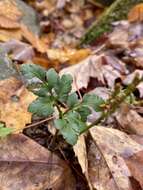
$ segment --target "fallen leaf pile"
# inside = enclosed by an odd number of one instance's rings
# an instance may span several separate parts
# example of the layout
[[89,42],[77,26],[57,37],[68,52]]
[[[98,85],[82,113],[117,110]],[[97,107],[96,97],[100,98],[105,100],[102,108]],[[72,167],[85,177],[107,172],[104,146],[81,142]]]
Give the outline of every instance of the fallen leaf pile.
[[[120,106],[120,108],[114,115],[117,123],[113,122],[114,118],[109,118],[112,120],[106,122],[107,127],[101,126],[92,128],[89,133],[91,134],[86,137],[80,137],[78,142],[75,146],[74,150],[80,164],[83,172],[88,182],[90,189],[105,190],[111,189],[134,190],[143,189],[143,162],[142,158],[143,152],[143,117],[131,106],[124,104]],[[120,82],[124,85],[129,85],[137,73],[138,73],[140,77],[143,77],[142,46],[141,42],[143,37],[142,28],[142,23],[130,23],[127,21],[122,21],[115,24],[113,32],[109,34],[104,46],[94,50],[94,52],[78,64],[64,69],[60,71],[61,75],[65,73],[70,73],[76,81],[73,84],[73,91],[77,91],[79,89],[86,89],[95,82],[93,86],[93,91],[88,93],[94,93],[106,99],[109,97],[110,92],[114,87],[115,83]],[[138,96],[142,102],[143,83],[140,83],[137,88],[139,94]],[[89,119],[89,121],[93,121],[97,118],[97,114],[93,113]]]
[[[108,1],[80,0],[55,0],[51,1],[45,0],[41,1],[35,0],[4,0],[0,2],[0,126],[12,129],[12,134],[4,138],[0,138],[0,190],[73,190],[77,189],[82,190],[143,190],[143,116],[143,81],[138,85],[136,90],[126,102],[120,105],[119,109],[113,114],[100,126],[96,126],[80,136],[77,143],[72,149],[65,144],[59,142],[52,152],[49,146],[55,132],[52,122],[45,121],[41,123],[36,124],[41,118],[32,117],[31,113],[27,111],[28,106],[37,97],[26,89],[26,81],[21,75],[19,70],[20,64],[25,64],[29,61],[47,68],[55,67],[59,71],[60,75],[67,73],[73,75],[73,82],[72,91],[82,95],[85,93],[93,93],[101,97],[105,100],[109,98],[116,84],[120,83],[124,89],[131,83],[137,73],[143,78],[143,3],[136,6],[128,13],[128,20],[119,21],[112,24],[113,30],[89,46],[85,47],[79,47],[79,41],[87,29],[100,14],[106,6],[113,2],[113,0]],[[95,121],[101,113],[93,112],[88,118],[88,123]]]

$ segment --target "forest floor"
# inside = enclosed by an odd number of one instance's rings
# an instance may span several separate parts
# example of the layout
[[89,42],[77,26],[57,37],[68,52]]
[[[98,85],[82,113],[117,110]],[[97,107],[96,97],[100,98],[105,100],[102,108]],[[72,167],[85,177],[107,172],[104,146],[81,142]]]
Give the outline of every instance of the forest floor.
[[[112,95],[117,86],[120,85],[121,94],[134,79],[137,74],[141,80],[143,76],[143,2],[130,9],[125,19],[110,23],[111,29],[89,43],[84,43],[85,34],[94,22],[99,19],[112,1],[108,5],[106,1],[84,0],[29,0],[25,1],[19,0],[4,0],[0,2],[0,190],[7,190],[112,190],[143,190],[143,81],[138,84],[133,92],[128,96],[124,102],[117,106],[118,108],[98,125],[91,128],[85,133],[80,135],[76,144],[72,146],[65,141],[60,135],[53,147],[52,144],[56,131],[50,118],[34,116],[28,111],[28,106],[38,97],[27,89],[27,81],[21,73],[20,70],[21,65],[31,63],[41,66],[47,70],[54,67],[61,77],[64,74],[69,74],[73,77],[72,92],[76,92],[80,100],[87,93],[96,95],[107,101]],[[102,114],[93,110],[87,119],[87,123],[94,123]]]

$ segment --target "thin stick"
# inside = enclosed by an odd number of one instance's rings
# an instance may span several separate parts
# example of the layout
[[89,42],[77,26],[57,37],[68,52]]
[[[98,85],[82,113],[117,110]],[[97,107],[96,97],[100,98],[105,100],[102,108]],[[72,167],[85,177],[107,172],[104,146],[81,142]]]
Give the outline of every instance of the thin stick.
[[51,116],[51,117],[44,119],[40,121],[34,123],[26,126],[26,128],[33,127],[41,124],[47,121],[49,121],[55,118],[53,117],[55,116]]
[[74,75],[74,83],[78,94],[81,101],[82,101],[82,96],[79,90],[77,83],[76,77]]

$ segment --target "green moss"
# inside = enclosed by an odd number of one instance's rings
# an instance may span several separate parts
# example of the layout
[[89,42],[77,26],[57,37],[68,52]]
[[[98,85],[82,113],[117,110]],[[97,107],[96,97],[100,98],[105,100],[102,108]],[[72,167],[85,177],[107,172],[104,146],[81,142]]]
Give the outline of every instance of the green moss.
[[90,43],[94,40],[95,40],[99,37],[106,32],[108,32],[112,30],[112,22],[124,19],[126,19],[129,11],[131,8],[140,3],[143,3],[143,0],[116,0],[100,17],[97,21],[95,21],[91,27],[88,30],[82,38],[80,42],[80,45],[85,45]]
[[92,0],[93,2],[98,3],[104,6],[108,6],[116,0]]

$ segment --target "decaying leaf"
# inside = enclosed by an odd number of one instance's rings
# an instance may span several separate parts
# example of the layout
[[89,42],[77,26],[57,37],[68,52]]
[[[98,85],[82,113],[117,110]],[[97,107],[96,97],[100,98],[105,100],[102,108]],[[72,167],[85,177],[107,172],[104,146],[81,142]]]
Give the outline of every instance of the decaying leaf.
[[[28,39],[27,40],[31,42],[31,41],[36,41],[32,43],[33,46],[40,49],[41,52],[42,50],[42,46],[38,36],[39,34],[39,26],[37,21],[37,17],[35,12],[33,8],[24,3],[23,1],[19,0],[13,1],[15,0],[6,0],[0,2],[0,40],[3,41],[7,41],[12,39],[16,39],[20,40],[22,38],[22,34],[25,34]],[[28,28],[28,33],[26,30],[23,32],[22,28],[21,30],[21,25],[26,28],[29,27]],[[37,39],[36,37],[35,35],[37,35]]]
[[[36,55],[38,56],[34,56],[32,60],[33,63],[36,64],[43,66],[41,67],[49,68],[50,64],[49,59],[48,61],[47,57],[43,56],[40,56]],[[52,61],[52,67],[54,65]]]
[[50,60],[59,61],[61,63],[67,62],[71,64],[75,64],[84,59],[92,52],[88,49],[78,49],[80,50],[72,49],[67,49],[63,50],[57,49],[48,49],[47,52],[48,57]]
[[0,29],[0,41],[5,42],[6,42],[12,39],[21,40],[22,38],[22,34],[20,30],[18,29],[4,30],[6,29]]
[[19,11],[21,12],[22,16],[20,20],[20,24],[21,23],[26,26],[28,27],[29,31],[33,33],[34,34],[39,36],[40,32],[40,28],[38,20],[36,11],[30,6],[28,4],[21,0],[8,0],[10,1],[14,1]]
[[133,180],[132,187],[133,185],[134,189],[139,190],[137,189],[142,189],[143,185],[143,151],[141,151],[137,153],[130,157],[126,159],[125,160],[126,163],[132,174],[132,182]]
[[106,162],[101,153],[96,145],[92,140],[93,139],[88,139],[88,148],[87,152],[88,166],[88,180],[91,185],[91,190],[97,189],[98,190],[118,190],[118,187],[117,187],[115,182],[112,176],[111,172],[110,172]]
[[11,77],[11,76],[16,77],[18,76],[18,71],[16,69],[15,65],[7,55],[3,49],[1,47],[0,50],[0,80],[1,80]]
[[77,157],[82,170],[82,173],[85,175],[88,182],[88,184],[90,188],[90,190],[92,190],[92,186],[89,179],[88,168],[87,152],[85,140],[85,136],[83,133],[78,139],[77,144],[76,142],[76,146],[75,144],[73,148],[75,153],[75,154]]
[[8,127],[14,128],[15,131],[18,132],[22,131],[25,126],[27,123],[31,123],[31,113],[28,112],[27,109],[29,105],[36,97],[35,95],[34,95],[30,92],[23,86],[22,82],[17,79],[13,77],[10,77],[10,78],[0,81],[0,90],[1,88],[0,95],[0,121],[1,121],[7,124],[5,125]]
[[134,22],[143,21],[143,3],[141,3],[137,5],[131,9],[128,15],[128,19],[130,22]]
[[[120,21],[115,23],[114,22],[115,27],[113,31],[113,32],[108,35],[108,44],[107,42],[108,47],[115,48],[122,48],[122,50],[126,50],[130,52],[134,51],[134,49],[138,47],[140,43],[139,44],[140,39],[141,41],[143,36],[142,29],[143,26],[142,23],[133,23],[131,24],[127,21]],[[131,43],[135,44],[134,48],[133,49]]]
[[59,9],[64,8],[64,7],[66,4],[66,2],[70,2],[70,0],[58,0],[57,3],[57,8]]
[[92,55],[88,57],[82,61],[78,64],[64,69],[60,72],[60,74],[64,74],[67,73],[71,74],[76,81],[76,85],[74,82],[73,85],[73,91],[76,91],[78,86],[79,89],[85,87],[83,88],[87,88],[90,77],[92,77],[98,79],[101,83],[105,84],[107,83],[110,88],[113,88],[115,81],[117,78],[121,78],[121,76],[120,72],[116,70],[110,65],[104,64],[104,59],[103,59],[105,55],[103,54],[99,55]]
[[109,37],[108,41],[108,45],[111,47],[115,47],[126,48],[129,46],[128,38],[129,38],[128,28],[129,30],[129,23],[126,21],[122,21],[117,23],[115,28],[114,28],[113,32],[109,34],[108,39]]
[[8,41],[8,40],[13,38],[17,39],[21,39],[21,33],[19,29],[20,28],[20,24],[19,22],[22,16],[22,15],[21,11],[17,8],[15,1],[11,0],[6,0],[4,1],[0,1],[0,41]]
[[125,159],[129,159],[133,156],[139,152],[143,150],[143,146],[139,144],[133,140],[127,135],[124,133],[120,131],[115,129],[102,127],[96,127],[98,126],[95,127],[90,129],[90,132],[93,139],[95,143],[98,147],[107,164],[112,177],[116,185],[117,189],[128,190],[136,190],[132,184],[132,179],[133,175],[134,177],[138,182],[139,186],[143,188],[142,183],[140,183],[140,180],[138,180],[139,175],[143,175],[140,173],[136,176],[132,174],[132,171],[128,167],[125,161]]
[[0,28],[11,29],[20,28],[20,24],[18,22],[14,21],[11,19],[4,16],[0,16]]
[[39,39],[38,35],[36,35],[30,31],[28,30],[27,26],[26,26],[22,24],[21,27],[23,37],[29,42],[33,45],[33,47],[37,49],[37,51],[41,52],[42,53],[46,52],[46,48],[47,50],[45,43]]
[[75,155],[76,155],[79,161],[80,165],[82,169],[83,174],[86,174],[87,173],[88,163],[87,165],[87,160],[86,149],[85,138],[84,134],[80,136],[76,144],[73,148],[74,148]]
[[61,189],[70,190],[74,190],[75,188],[74,179],[70,171],[65,162],[58,157],[41,146],[37,143],[25,136],[21,134],[16,134],[0,140],[0,184],[1,190],[14,190],[18,189],[23,190],[39,190],[50,189],[57,190]]
[[3,0],[5,1],[0,1],[0,14],[7,17],[9,19],[13,19],[11,20],[17,21],[22,17],[22,13],[21,12],[17,6],[15,1],[11,0]]
[[28,44],[21,42],[17,40],[11,40],[9,41],[4,43],[0,43],[0,48],[4,50],[3,51],[7,54],[11,54],[11,58],[14,60],[19,61],[23,61],[21,62],[32,60],[32,59],[34,56],[34,52],[32,47]]
[[47,15],[51,13],[51,12],[55,10],[55,6],[53,6],[57,3],[56,2],[55,0],[51,1],[36,1],[35,5],[38,11],[43,12],[44,12],[45,9],[47,11]]
[[120,108],[117,114],[116,113],[116,117],[118,121],[125,131],[127,131],[131,133],[139,135],[143,135],[143,117],[142,117],[135,111],[130,108],[131,107],[125,104],[122,104],[122,106],[120,106]]

